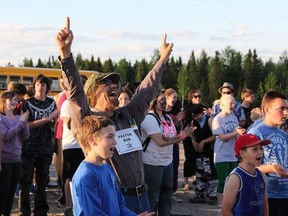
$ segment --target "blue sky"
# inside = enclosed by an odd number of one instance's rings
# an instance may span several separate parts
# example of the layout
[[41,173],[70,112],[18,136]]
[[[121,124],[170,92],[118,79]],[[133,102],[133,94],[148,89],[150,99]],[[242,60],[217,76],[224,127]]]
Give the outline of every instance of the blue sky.
[[114,62],[124,58],[132,62],[146,58],[148,61],[153,54],[153,50],[159,48],[164,32],[168,34],[167,42],[174,42],[173,54],[174,58],[182,57],[184,64],[188,59],[193,49],[198,57],[202,49],[206,50],[209,56],[213,56],[216,50],[220,51],[230,46],[243,54],[247,53],[249,48],[257,50],[258,56],[265,61],[271,58],[276,62],[281,54],[287,49],[288,39],[288,1],[248,0],[235,1],[221,0],[217,1],[213,0],[202,1],[186,0],[171,1],[157,0],[135,0],[109,1],[83,0],[79,1],[55,0],[42,1],[38,0],[18,1],[2,0],[0,18],[0,65],[3,66],[9,62],[17,67],[26,58],[32,58],[35,64],[38,58],[46,61],[50,55],[58,56],[56,44],[54,38],[59,29],[64,26],[66,16],[70,17],[72,30],[75,36],[72,51],[74,55],[81,53],[83,58],[100,57],[102,61],[110,57]]

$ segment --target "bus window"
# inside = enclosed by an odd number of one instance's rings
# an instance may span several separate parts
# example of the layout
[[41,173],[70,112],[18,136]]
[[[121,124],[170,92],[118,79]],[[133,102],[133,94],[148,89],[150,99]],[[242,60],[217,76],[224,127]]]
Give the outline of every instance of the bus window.
[[57,91],[58,93],[59,90],[58,85],[59,87],[58,82],[58,78],[49,78],[52,79],[51,91],[54,92],[52,91]]
[[21,83],[21,81],[20,76],[10,76],[10,82]]
[[0,79],[0,89],[6,89],[7,87],[7,76],[2,76],[1,74]]
[[33,77],[23,77],[23,83],[22,84],[26,85],[24,86],[29,86],[33,85]]

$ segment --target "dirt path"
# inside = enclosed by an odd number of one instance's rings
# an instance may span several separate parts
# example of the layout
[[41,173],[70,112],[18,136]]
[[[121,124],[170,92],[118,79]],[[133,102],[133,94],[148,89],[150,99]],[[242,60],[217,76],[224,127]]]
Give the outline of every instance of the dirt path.
[[[181,203],[177,203],[173,202],[172,211],[171,215],[176,216],[216,216],[218,211],[217,205],[199,204],[190,204],[188,200],[194,196],[194,188],[191,183],[192,189],[188,190],[184,190],[181,186],[183,182],[183,170],[184,154],[183,149],[181,144],[180,146],[180,155],[179,178],[179,190],[175,193],[177,193],[177,197],[182,199],[184,201]],[[64,208],[57,208],[57,200],[59,196],[59,190],[56,186],[56,188],[48,188],[47,193],[48,201],[50,208],[48,216],[49,215],[53,216],[64,215]],[[11,216],[15,216],[19,215],[19,210],[17,205],[18,201],[18,198],[15,198]],[[51,181],[56,183],[56,174],[54,165],[51,165]]]

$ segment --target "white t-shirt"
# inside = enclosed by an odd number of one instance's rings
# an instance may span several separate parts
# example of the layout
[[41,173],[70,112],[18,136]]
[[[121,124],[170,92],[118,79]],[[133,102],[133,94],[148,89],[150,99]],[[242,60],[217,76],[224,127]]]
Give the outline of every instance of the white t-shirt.
[[234,137],[226,141],[221,140],[217,135],[222,134],[227,134],[232,132],[235,131],[236,127],[238,127],[239,123],[235,115],[233,114],[228,115],[224,115],[221,111],[220,113],[216,115],[212,122],[212,129],[213,135],[217,136],[215,141],[214,150],[214,162],[218,163],[219,162],[237,162],[237,159],[235,155],[234,149],[234,145],[236,137]]
[[[69,129],[65,123],[63,123],[63,131],[62,142],[62,146],[63,150],[68,149],[70,149],[81,148],[76,139],[74,135],[70,129]],[[64,117],[71,118],[70,104],[68,100],[65,100],[62,105],[61,107],[60,118],[63,120]]]
[[[146,164],[156,166],[168,166],[171,162],[172,164],[173,156],[173,145],[170,145],[161,147],[158,145],[151,139],[145,152],[142,152],[143,162]],[[160,128],[158,122],[154,116],[150,115],[146,115],[145,119],[144,120],[141,124],[141,142],[143,143],[148,136],[152,134],[162,133],[165,137],[171,137],[169,138],[176,136],[176,130],[174,125],[173,122],[169,116],[167,116],[170,120],[169,124],[170,126],[162,124],[160,124]]]

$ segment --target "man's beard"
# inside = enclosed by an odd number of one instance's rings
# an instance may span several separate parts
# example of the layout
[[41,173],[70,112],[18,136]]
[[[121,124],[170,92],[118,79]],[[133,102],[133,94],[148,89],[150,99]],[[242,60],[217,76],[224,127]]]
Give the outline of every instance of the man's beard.
[[102,92],[104,93],[100,94],[97,100],[96,105],[98,108],[99,110],[99,108],[103,111],[108,111],[115,110],[115,108],[117,108],[119,104],[119,102],[117,98],[118,97],[111,97],[111,98],[109,97],[107,92]]

